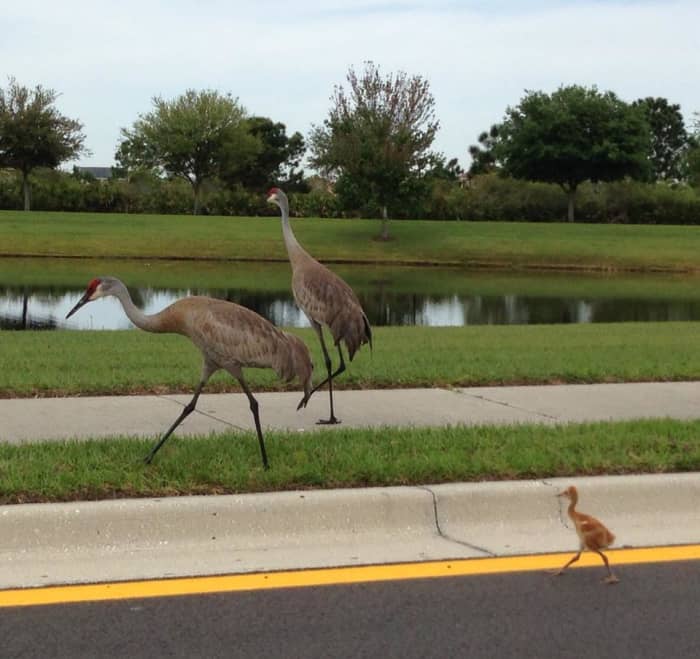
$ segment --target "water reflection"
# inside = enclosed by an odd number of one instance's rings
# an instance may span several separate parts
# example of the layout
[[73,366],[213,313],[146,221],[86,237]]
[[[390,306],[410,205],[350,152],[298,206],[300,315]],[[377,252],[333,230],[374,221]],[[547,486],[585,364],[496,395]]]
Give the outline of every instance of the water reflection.
[[[434,294],[400,291],[384,280],[355,288],[373,326],[392,325],[456,326],[486,324],[557,324],[598,322],[700,320],[700,296],[686,298],[630,297],[516,294],[507,292],[482,294],[477,292]],[[0,329],[126,329],[131,327],[118,302],[112,298],[101,300],[84,308],[67,322],[65,316],[83,294],[83,288],[61,287],[4,286],[0,282]],[[289,290],[262,291],[231,289],[173,289],[135,288],[130,290],[137,305],[147,313],[157,312],[175,300],[188,295],[203,294],[236,302],[253,309],[279,326],[296,327],[309,326],[303,313],[297,308]]]

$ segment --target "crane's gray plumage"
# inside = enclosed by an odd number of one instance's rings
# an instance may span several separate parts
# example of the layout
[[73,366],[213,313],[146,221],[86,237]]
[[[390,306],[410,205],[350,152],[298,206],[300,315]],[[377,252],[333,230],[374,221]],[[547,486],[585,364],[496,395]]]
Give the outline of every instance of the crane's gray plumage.
[[[268,201],[277,205],[281,212],[283,236],[292,269],[292,290],[296,302],[308,318],[320,341],[328,374],[326,379],[313,389],[312,393],[328,381],[330,400],[330,417],[327,423],[337,423],[333,408],[332,380],[346,369],[340,344],[345,343],[350,362],[359,348],[366,343],[372,348],[372,334],[370,324],[355,293],[346,282],[308,254],[298,242],[290,226],[288,200],[284,192],[278,188],[272,188],[268,194]],[[336,372],[331,372],[331,362],[324,343],[322,326],[328,326],[339,354],[340,364]]]
[[298,378],[304,388],[304,397],[301,404],[305,405],[312,392],[311,387],[312,364],[308,348],[298,337],[281,330],[253,311],[229,301],[200,296],[193,296],[178,300],[158,313],[147,315],[135,306],[125,285],[118,279],[111,277],[101,277],[91,281],[83,297],[67,315],[69,317],[82,306],[101,297],[114,296],[120,301],[128,318],[138,327],[150,332],[175,333],[188,337],[199,349],[203,357],[202,375],[191,402],[147,457],[149,463],[165,441],[184,418],[195,409],[197,400],[208,379],[218,370],[224,369],[237,379],[248,397],[254,418],[264,464],[267,468],[267,460],[258,412],[258,405],[243,377],[243,367],[272,368],[280,378],[286,381]]

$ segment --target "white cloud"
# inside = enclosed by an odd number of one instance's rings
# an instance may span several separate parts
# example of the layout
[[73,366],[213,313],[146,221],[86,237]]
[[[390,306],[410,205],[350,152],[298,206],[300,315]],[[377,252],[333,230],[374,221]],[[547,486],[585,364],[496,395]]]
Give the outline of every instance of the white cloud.
[[323,121],[334,84],[342,83],[348,66],[361,67],[370,58],[387,71],[400,69],[429,78],[442,127],[435,145],[447,155],[466,160],[466,150],[481,130],[501,119],[507,105],[517,104],[525,89],[553,90],[561,84],[580,83],[614,91],[627,100],[649,95],[662,96],[681,105],[687,119],[700,107],[700,91],[693,68],[700,59],[700,42],[696,34],[700,19],[700,6],[695,2],[572,2],[537,0],[527,3],[500,1],[492,2],[346,1],[285,3],[271,0],[250,3],[209,0],[202,2],[130,0],[110,4],[71,0],[60,3],[30,0],[3,8],[0,49],[0,75],[15,75],[22,84],[43,84],[61,92],[60,110],[83,121],[93,164],[111,164],[120,129],[149,109],[152,95],[175,96],[190,87],[230,91],[253,113],[267,115],[306,135],[311,124]]

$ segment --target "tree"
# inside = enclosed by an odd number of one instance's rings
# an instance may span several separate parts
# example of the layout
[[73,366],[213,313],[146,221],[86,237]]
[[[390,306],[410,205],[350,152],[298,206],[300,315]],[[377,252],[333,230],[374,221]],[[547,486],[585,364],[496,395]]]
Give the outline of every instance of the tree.
[[642,109],[623,102],[612,92],[599,93],[597,89],[574,85],[560,88],[550,95],[540,92],[528,91],[517,107],[507,109],[505,118],[499,129],[495,155],[502,163],[502,172],[517,178],[559,184],[568,196],[568,221],[574,221],[575,196],[578,185],[587,179],[594,182],[618,180],[625,177],[644,178],[648,176],[650,144],[649,127]]
[[25,211],[31,210],[31,189],[29,177],[33,170],[40,167],[55,168],[63,162],[73,159],[82,153],[88,153],[84,146],[85,136],[82,132],[83,125],[78,121],[61,115],[54,104],[59,94],[51,89],[46,89],[39,85],[32,90],[19,84],[11,76],[7,90],[0,88],[0,167],[17,169],[21,174]]
[[409,76],[403,72],[382,76],[379,67],[367,61],[363,72],[358,75],[351,67],[346,77],[349,90],[337,85],[331,98],[332,106],[322,126],[313,126],[310,138],[311,154],[310,163],[323,174],[336,182],[336,191],[343,201],[354,206],[361,200],[364,207],[374,205],[381,209],[382,221],[381,239],[389,239],[388,226],[389,209],[397,208],[431,158],[430,148],[440,123],[434,117],[434,99],[429,90],[429,82],[417,75]]
[[693,126],[694,132],[690,139],[690,145],[686,157],[688,182],[695,187],[700,188],[700,112],[695,112],[694,117]]
[[644,112],[651,131],[651,180],[656,181],[662,180],[669,181],[678,181],[684,178],[683,167],[683,157],[689,146],[689,135],[685,128],[683,117],[680,111],[680,105],[676,104],[670,105],[666,98],[658,98],[648,97],[634,101],[633,105],[641,108]]
[[129,170],[135,168],[154,169],[169,176],[182,178],[191,185],[193,194],[193,214],[199,213],[201,188],[204,182],[218,177],[230,179],[240,173],[255,157],[260,150],[260,143],[248,130],[245,110],[230,94],[222,95],[212,90],[197,91],[189,90],[170,102],[158,97],[153,98],[153,111],[139,117],[131,129],[121,129],[122,138],[115,156],[119,165]]
[[469,146],[468,150],[472,159],[472,163],[468,171],[470,176],[491,173],[497,169],[498,165],[495,154],[495,149],[498,139],[499,125],[493,124],[489,131],[483,131],[478,138],[478,144]]
[[287,137],[285,124],[278,122],[273,122],[270,118],[258,116],[247,118],[246,123],[250,133],[260,141],[260,150],[256,157],[245,170],[241,172],[240,181],[247,188],[258,190],[265,190],[273,186],[283,187],[287,190],[298,190],[303,187],[303,170],[296,169],[300,164],[306,150],[304,139],[301,133],[297,132]]

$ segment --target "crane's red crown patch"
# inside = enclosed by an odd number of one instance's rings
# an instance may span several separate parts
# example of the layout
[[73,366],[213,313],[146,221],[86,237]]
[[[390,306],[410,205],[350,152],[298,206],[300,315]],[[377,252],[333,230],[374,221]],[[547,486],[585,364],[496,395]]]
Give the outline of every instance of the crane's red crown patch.
[[94,279],[89,282],[87,290],[91,293],[94,292],[101,282],[101,280],[97,278]]

